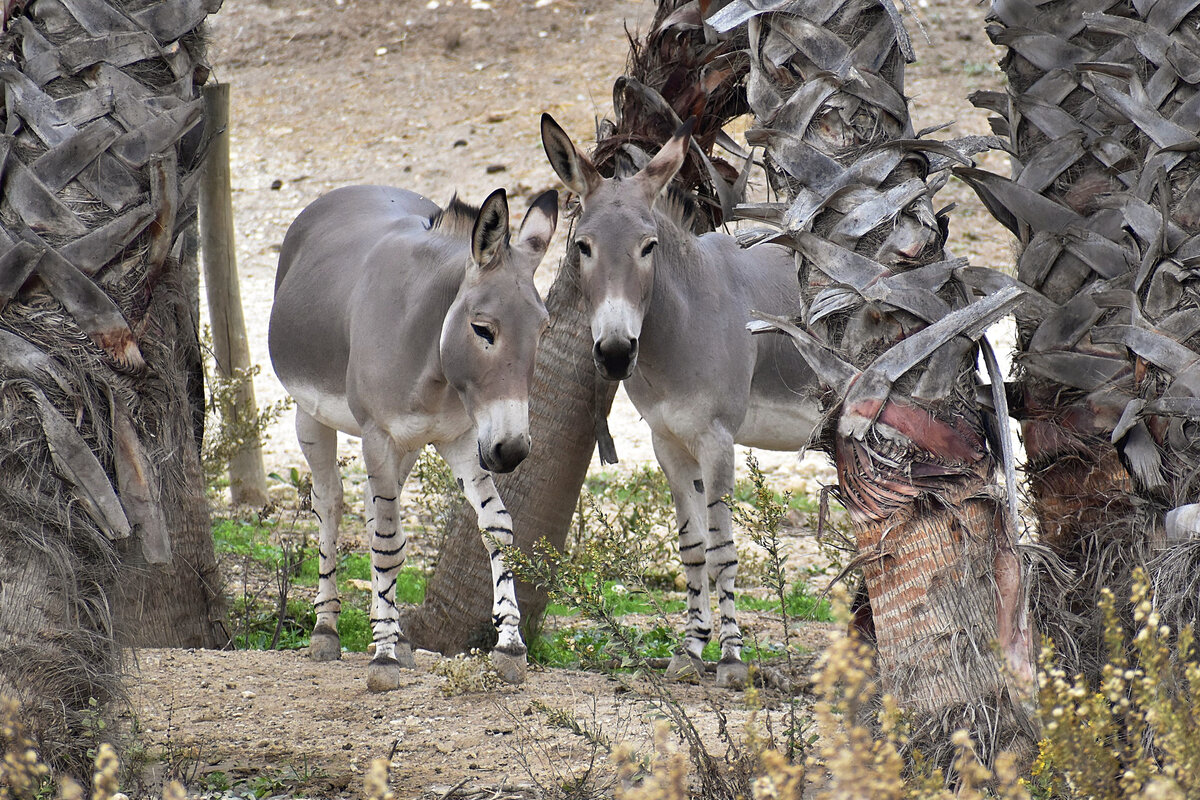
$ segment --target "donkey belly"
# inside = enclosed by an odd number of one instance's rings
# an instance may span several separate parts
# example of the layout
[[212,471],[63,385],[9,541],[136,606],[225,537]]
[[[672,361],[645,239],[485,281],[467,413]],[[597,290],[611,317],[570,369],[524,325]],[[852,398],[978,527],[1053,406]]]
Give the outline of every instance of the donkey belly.
[[736,443],[766,450],[797,450],[806,445],[819,419],[815,407],[810,404],[784,401],[778,399],[752,400],[745,418],[735,437]]
[[756,336],[757,356],[745,418],[735,437],[736,443],[768,450],[795,450],[805,446],[820,420],[821,412],[816,400],[816,377],[788,338],[777,335]]
[[352,412],[345,396],[323,392],[317,387],[301,384],[284,385],[297,407],[324,425],[354,436],[361,436],[361,429]]

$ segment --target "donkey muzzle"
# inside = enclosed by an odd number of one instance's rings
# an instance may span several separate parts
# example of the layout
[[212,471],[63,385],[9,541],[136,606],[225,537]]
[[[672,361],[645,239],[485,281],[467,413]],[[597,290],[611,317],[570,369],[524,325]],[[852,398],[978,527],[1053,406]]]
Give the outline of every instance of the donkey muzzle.
[[638,352],[638,339],[621,336],[611,336],[595,341],[593,349],[593,360],[602,377],[606,379],[619,381],[627,378],[631,375],[636,364]]
[[530,436],[526,434],[506,438],[495,441],[485,446],[483,442],[479,442],[479,463],[482,468],[492,473],[507,473],[512,471],[529,455],[531,443]]

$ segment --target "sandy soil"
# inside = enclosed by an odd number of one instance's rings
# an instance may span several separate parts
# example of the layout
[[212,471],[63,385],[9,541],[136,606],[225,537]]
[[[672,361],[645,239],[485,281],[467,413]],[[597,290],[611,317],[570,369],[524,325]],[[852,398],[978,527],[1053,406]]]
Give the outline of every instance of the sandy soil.
[[[254,358],[263,368],[255,387],[263,404],[284,397],[268,366],[266,329],[277,250],[287,225],[306,204],[333,187],[355,183],[397,184],[443,202],[455,191],[476,203],[498,184],[507,187],[518,215],[529,198],[557,184],[538,143],[538,115],[549,110],[578,141],[589,141],[596,118],[611,113],[610,83],[623,71],[629,31],[642,30],[654,7],[646,0],[232,0],[211,20],[211,54],[217,79],[231,84],[234,195],[242,292]],[[557,670],[532,672],[526,685],[444,697],[433,654],[424,654],[400,691],[380,696],[365,692],[365,655],[349,654],[338,664],[314,664],[298,653],[141,651],[133,673],[133,714],[147,743],[164,749],[177,774],[193,778],[218,770],[236,778],[255,776],[315,796],[358,797],[370,758],[391,757],[393,789],[400,798],[467,797],[535,796],[536,784],[553,785],[586,766],[594,748],[547,722],[537,704],[573,711],[582,721],[602,724],[609,735],[645,744],[654,710],[638,690],[608,676]],[[927,40],[908,17],[919,59],[908,75],[916,129],[950,121],[941,138],[988,132],[985,115],[965,101],[970,90],[1001,87],[995,51],[983,32],[984,7],[971,0],[918,0]],[[1010,239],[956,179],[939,196],[939,204],[958,202],[952,229],[953,250],[978,265],[1010,265]],[[731,730],[739,731],[747,715],[740,695],[714,688],[707,684],[683,689],[677,695],[699,722],[714,753],[724,752],[709,705],[716,701],[728,711]],[[758,453],[776,485],[805,492],[835,479],[821,457]],[[611,423],[625,469],[652,461],[647,429],[621,394]],[[303,466],[286,418],[272,428],[266,449],[269,471]],[[750,614],[747,627],[778,635],[778,620]],[[541,268],[540,284],[549,287],[562,239]],[[800,633],[817,650],[826,632],[818,626]]]

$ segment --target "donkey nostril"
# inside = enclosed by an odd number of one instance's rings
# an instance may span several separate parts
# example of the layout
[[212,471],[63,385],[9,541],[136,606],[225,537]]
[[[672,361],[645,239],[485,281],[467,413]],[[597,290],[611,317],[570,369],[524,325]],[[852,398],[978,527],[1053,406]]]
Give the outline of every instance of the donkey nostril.
[[497,442],[488,448],[486,468],[490,471],[500,473],[512,472],[528,455],[530,448],[530,439],[526,434],[522,436]]

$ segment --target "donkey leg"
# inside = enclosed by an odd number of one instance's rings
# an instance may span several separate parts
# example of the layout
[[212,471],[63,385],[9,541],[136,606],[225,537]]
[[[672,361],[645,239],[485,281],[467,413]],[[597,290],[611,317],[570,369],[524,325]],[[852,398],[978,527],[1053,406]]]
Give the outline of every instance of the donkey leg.
[[501,548],[513,542],[512,518],[499,496],[491,475],[480,466],[474,434],[438,447],[476,513],[484,546],[489,552],[493,584],[493,621],[498,633],[498,641],[491,654],[492,661],[502,679],[511,684],[523,683],[526,677],[526,648],[519,630],[520,619],[513,574],[504,561]]
[[669,485],[676,510],[679,549],[686,577],[688,610],[683,649],[674,654],[667,668],[666,677],[670,680],[698,680],[703,674],[702,652],[712,634],[712,617],[705,557],[707,541],[704,531],[706,518],[703,512],[704,486],[699,465],[691,455],[674,440],[664,436],[653,435],[652,439],[655,453]]
[[319,525],[318,562],[318,590],[314,603],[316,622],[310,638],[309,654],[314,660],[325,661],[340,659],[341,651],[337,625],[340,608],[336,577],[338,527],[344,509],[342,483],[337,463],[337,432],[319,422],[302,410],[296,409],[296,429],[298,441],[312,474],[311,505]]
[[719,640],[723,654],[717,668],[717,686],[736,687],[744,686],[748,679],[748,670],[741,658],[742,635],[736,621],[735,602],[735,584],[738,568],[738,558],[733,536],[731,510],[725,500],[734,490],[734,453],[732,436],[722,430],[717,430],[704,437],[700,450],[701,462],[706,490],[706,502],[708,547],[706,553],[709,574],[717,591],[720,616]]
[[373,524],[371,528],[371,621],[375,653],[368,665],[368,690],[373,692],[390,691],[399,687],[402,668],[412,668],[414,664],[411,646],[401,631],[395,597],[397,578],[406,556],[407,540],[404,530],[398,523],[397,507],[399,494],[404,482],[416,461],[417,453],[398,453],[389,435],[377,429],[363,431],[363,456],[368,475],[367,490],[373,510]]

